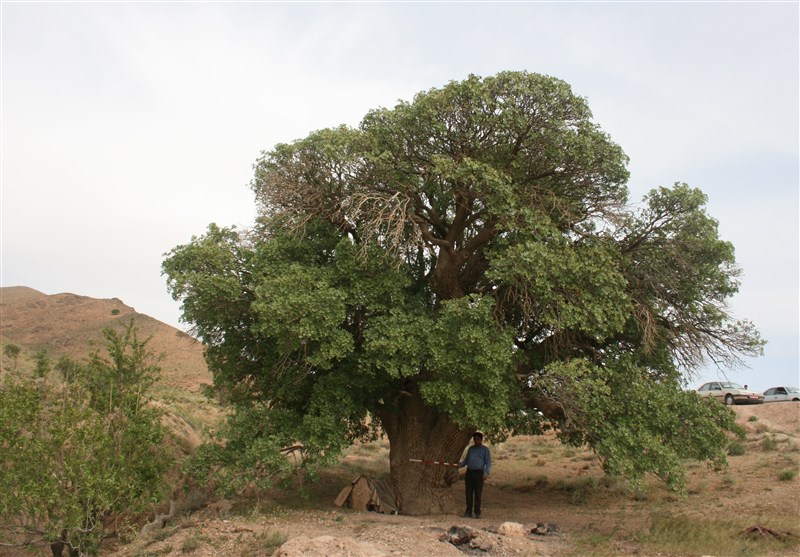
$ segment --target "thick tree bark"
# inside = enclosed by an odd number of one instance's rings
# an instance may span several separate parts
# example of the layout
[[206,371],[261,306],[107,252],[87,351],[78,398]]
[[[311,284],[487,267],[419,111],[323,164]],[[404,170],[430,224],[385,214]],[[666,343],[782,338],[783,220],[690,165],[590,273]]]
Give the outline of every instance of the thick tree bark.
[[68,530],[63,530],[59,538],[49,545],[53,556],[54,557],[64,557],[64,550],[67,550],[67,557],[79,557],[80,554],[78,550],[68,545],[65,541],[68,537]]
[[437,298],[438,303],[444,300],[460,298],[464,296],[464,292],[460,283],[460,270],[463,263],[463,256],[460,252],[447,248],[441,248],[438,257],[435,268],[433,273],[431,286]]
[[450,486],[459,478],[456,468],[439,465],[411,462],[410,458],[456,463],[461,456],[472,435],[472,430],[463,428],[454,423],[444,414],[424,404],[419,393],[415,390],[403,395],[397,412],[384,412],[379,415],[390,442],[390,473],[399,511],[403,514],[416,515],[444,513],[449,511],[447,502],[450,498]]

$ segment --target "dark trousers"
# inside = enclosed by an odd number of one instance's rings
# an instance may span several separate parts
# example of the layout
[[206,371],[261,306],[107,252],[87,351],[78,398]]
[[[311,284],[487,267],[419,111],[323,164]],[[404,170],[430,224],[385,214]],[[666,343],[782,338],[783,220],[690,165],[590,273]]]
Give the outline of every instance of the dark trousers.
[[467,469],[465,476],[466,498],[466,512],[471,514],[473,510],[476,515],[481,513],[481,499],[484,480],[483,479],[483,470],[473,470]]

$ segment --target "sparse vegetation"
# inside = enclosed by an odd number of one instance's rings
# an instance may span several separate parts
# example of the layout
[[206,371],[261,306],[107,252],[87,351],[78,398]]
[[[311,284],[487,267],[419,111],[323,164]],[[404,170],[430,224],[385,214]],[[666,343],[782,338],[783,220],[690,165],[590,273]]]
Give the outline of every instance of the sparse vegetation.
[[269,530],[268,530],[257,535],[256,536],[253,544],[255,549],[259,551],[259,554],[263,554],[270,557],[282,544],[286,542],[288,538],[285,533]]
[[576,505],[584,504],[591,495],[599,486],[599,480],[593,476],[585,476],[576,478],[566,479],[559,482],[557,489],[570,493],[570,503]]
[[744,529],[748,527],[748,523],[713,519],[707,517],[699,521],[697,517],[678,514],[652,513],[651,525],[637,535],[637,540],[641,542],[646,549],[653,552],[681,555],[733,555],[752,556],[764,554],[771,550],[778,551],[797,546],[797,540],[784,541],[769,539],[753,540],[743,535]]
[[791,481],[796,477],[797,473],[797,469],[789,469],[781,471],[778,475],[778,479],[781,481]]
[[769,427],[767,424],[763,423],[759,423],[755,425],[755,431],[758,433],[764,433],[768,431],[769,431]]
[[746,449],[744,444],[740,442],[736,441],[730,441],[728,448],[728,456],[740,456],[746,454]]
[[16,370],[18,363],[18,359],[21,352],[21,348],[14,344],[6,344],[3,348],[3,353],[6,358],[10,359],[12,363],[11,370]]
[[201,546],[201,539],[194,537],[185,539],[181,547],[181,553],[189,553],[194,551]]
[[773,436],[765,436],[762,441],[762,446],[763,450],[768,451],[773,451],[777,449],[779,441]]

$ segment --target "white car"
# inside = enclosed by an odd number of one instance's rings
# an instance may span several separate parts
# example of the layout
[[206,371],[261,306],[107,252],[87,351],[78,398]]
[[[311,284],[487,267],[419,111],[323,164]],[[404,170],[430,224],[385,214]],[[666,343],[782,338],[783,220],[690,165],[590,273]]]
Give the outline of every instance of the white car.
[[764,402],[791,401],[800,401],[800,388],[794,387],[774,387],[764,391]]
[[704,384],[696,391],[699,396],[707,398],[711,398],[727,405],[742,404],[759,404],[764,402],[764,395],[744,388],[740,384],[729,382],[710,382]]

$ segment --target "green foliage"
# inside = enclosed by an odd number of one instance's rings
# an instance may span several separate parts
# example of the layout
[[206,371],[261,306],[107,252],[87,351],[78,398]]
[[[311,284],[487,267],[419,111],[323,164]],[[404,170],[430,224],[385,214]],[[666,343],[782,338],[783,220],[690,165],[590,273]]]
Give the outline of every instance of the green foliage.
[[34,357],[35,363],[34,375],[39,378],[45,378],[48,374],[51,368],[51,362],[46,350],[43,350],[36,353]]
[[0,459],[0,538],[5,543],[24,545],[41,542],[58,543],[82,552],[95,554],[104,535],[104,520],[110,513],[137,512],[147,507],[160,492],[162,479],[170,459],[161,446],[162,435],[159,412],[147,404],[146,391],[159,370],[149,363],[152,357],[130,323],[122,334],[110,329],[104,331],[109,360],[95,353],[84,367],[64,359],[58,366],[69,380],[59,384],[35,378],[9,377],[0,386]]
[[746,449],[744,444],[736,441],[730,441],[728,448],[728,456],[741,456],[746,453]]
[[242,406],[231,416],[226,425],[213,441],[202,445],[185,461],[184,470],[187,475],[202,484],[213,482],[217,487],[217,491],[225,496],[229,496],[242,493],[251,484],[263,489],[272,487],[276,480],[281,481],[289,477],[294,469],[292,461],[286,458],[282,452],[285,445],[284,439],[280,434],[272,435],[268,431],[277,420],[270,420],[270,412],[266,405]]
[[779,443],[777,438],[773,436],[768,435],[763,438],[762,442],[762,446],[763,450],[768,451],[773,451],[777,449]]
[[59,373],[63,381],[67,383],[72,383],[81,372],[81,364],[73,360],[67,356],[61,356],[54,367]]
[[797,474],[797,470],[793,469],[782,470],[778,475],[778,479],[781,481],[790,481],[795,478]]
[[14,344],[6,344],[3,348],[3,352],[4,356],[5,356],[13,361],[13,365],[12,370],[16,370],[18,358],[21,352],[21,348]]
[[465,427],[480,423],[485,427],[499,427],[509,412],[510,391],[514,388],[513,363],[513,329],[497,327],[492,315],[492,304],[488,299],[475,296],[445,301],[437,319],[428,330],[426,366],[432,377],[421,382],[420,391],[425,402],[440,409]]
[[565,422],[560,428],[559,435],[562,440],[577,446],[584,444],[591,446],[601,459],[607,473],[627,477],[637,486],[647,473],[654,473],[674,489],[683,490],[685,486],[684,462],[688,459],[709,460],[718,465],[725,463],[729,442],[723,431],[731,431],[743,437],[745,431],[735,422],[735,414],[725,406],[701,399],[693,392],[684,392],[676,381],[666,381],[640,368],[630,356],[622,355],[613,368],[594,366],[584,360],[554,363],[548,366],[547,375],[539,380],[540,385],[558,400],[565,413]]
[[[205,345],[217,395],[233,406],[225,443],[208,448],[206,470],[242,467],[272,479],[286,473],[279,451],[300,441],[303,466],[317,466],[352,442],[384,428],[393,446],[392,458],[445,451],[441,458],[458,458],[472,428],[482,428],[496,437],[557,427],[565,440],[593,447],[609,471],[639,479],[652,472],[680,490],[685,458],[725,462],[728,431],[739,432],[730,411],[682,391],[684,374],[704,364],[706,356],[721,364],[737,364],[742,355],[759,355],[764,344],[751,323],[734,321],[725,304],[738,287],[733,245],[718,238],[717,223],[705,213],[706,195],[683,184],[651,191],[640,211],[627,206],[627,156],[593,121],[587,103],[560,80],[526,72],[505,72],[484,79],[476,76],[416,95],[413,101],[369,112],[358,128],[341,127],[319,131],[291,144],[280,144],[257,160],[252,184],[260,214],[252,231],[210,225],[206,234],[170,251],[162,265],[171,293]],[[434,474],[424,480],[434,485],[442,479]]]

